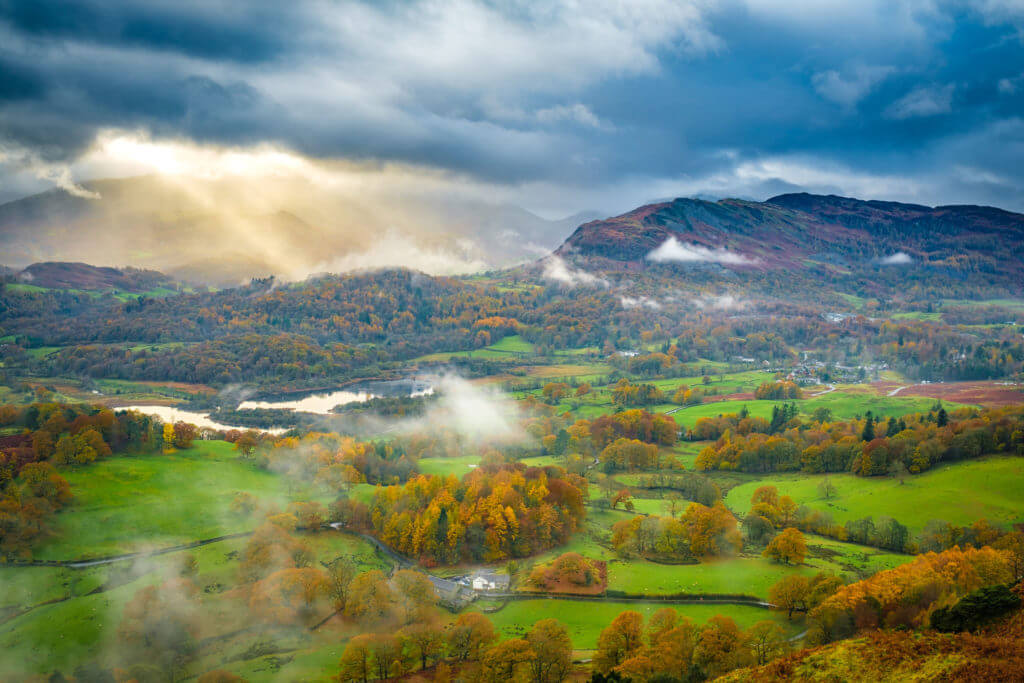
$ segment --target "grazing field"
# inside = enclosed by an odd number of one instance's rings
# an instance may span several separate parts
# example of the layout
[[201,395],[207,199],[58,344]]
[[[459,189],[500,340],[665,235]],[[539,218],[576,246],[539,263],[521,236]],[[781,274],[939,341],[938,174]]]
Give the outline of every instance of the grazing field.
[[418,468],[421,473],[442,476],[453,475],[460,478],[474,468],[479,463],[480,458],[477,454],[467,456],[435,458],[423,458],[418,461]]
[[533,467],[564,466],[565,462],[565,458],[561,456],[545,455],[541,456],[537,456],[522,458],[518,461],[528,466]]
[[192,448],[166,455],[160,454],[110,458],[83,468],[63,468],[62,473],[72,486],[75,498],[71,505],[54,517],[54,537],[35,552],[37,559],[74,559],[105,556],[147,548],[161,547],[253,529],[260,519],[232,513],[231,504],[236,493],[248,492],[265,504],[282,508],[293,500],[318,500],[329,502],[329,497],[239,459],[231,444],[221,441],[195,441]]
[[[634,515],[630,512],[592,509],[588,511],[585,529],[573,536],[568,545],[558,548],[525,562],[517,576],[519,584],[527,579],[532,566],[549,562],[564,552],[576,552],[591,559],[608,562],[608,589],[637,595],[706,594],[746,595],[766,600],[770,586],[785,576],[795,573],[812,575],[820,571],[842,575],[852,581],[879,570],[891,568],[910,560],[909,556],[814,536],[807,536],[808,554],[803,566],[795,567],[770,561],[761,557],[757,548],[749,548],[743,555],[691,564],[662,564],[639,558],[622,558],[615,553],[610,544],[611,527],[618,521],[631,519]],[[668,502],[657,499],[633,499],[637,511],[667,516],[668,510],[659,506]]]
[[808,542],[809,552],[804,564],[797,567],[771,561],[760,556],[756,548],[750,549],[740,556],[706,561],[695,564],[672,565],[656,563],[641,559],[621,559],[608,552],[608,588],[632,594],[661,595],[688,593],[747,595],[767,600],[770,587],[783,578],[793,574],[812,575],[820,571],[841,575],[852,581],[882,569],[888,569],[910,560],[910,556],[884,552],[809,535]]
[[955,403],[959,404],[980,405],[988,407],[997,407],[1018,404],[1024,401],[1024,387],[1018,383],[989,381],[961,382],[918,384],[888,382],[873,385],[876,390],[884,395],[898,390],[898,396],[915,397],[925,397],[942,401],[948,405]]
[[[816,397],[790,401],[746,400],[732,400],[708,403],[681,409],[671,414],[677,423],[684,428],[692,428],[700,418],[740,412],[745,406],[750,415],[770,419],[774,407],[791,402],[796,404],[801,415],[808,416],[821,407],[831,410],[834,419],[849,419],[866,414],[870,410],[877,417],[897,416],[929,410],[935,403],[935,399],[919,396],[901,395],[893,396],[882,396],[857,390],[848,391],[839,389]],[[947,408],[959,407],[958,403],[946,403]]]
[[706,441],[700,441],[690,442],[680,441],[668,450],[688,471],[694,469],[696,460],[699,454],[705,447],[714,442]]
[[667,393],[674,392],[679,386],[684,385],[691,387],[704,387],[718,395],[745,392],[751,392],[761,384],[772,380],[774,374],[764,371],[758,370],[719,374],[709,368],[713,374],[707,375],[711,380],[706,385],[703,381],[704,374],[645,382],[656,386]]
[[754,555],[720,559],[692,564],[673,565],[656,563],[640,559],[612,561],[608,563],[608,586],[610,590],[620,590],[631,594],[666,595],[682,593],[695,594],[701,593],[743,595],[767,599],[769,587],[782,578],[795,573],[813,575],[818,570],[809,566],[793,567],[773,562]]
[[829,475],[836,490],[835,496],[826,501],[817,488],[825,475],[781,474],[771,475],[734,487],[726,496],[727,505],[741,517],[748,511],[753,492],[761,485],[776,485],[780,494],[791,496],[797,504],[828,512],[839,523],[868,516],[890,516],[918,533],[930,519],[940,519],[965,526],[980,518],[1005,526],[1024,519],[1024,457],[992,457],[946,465],[918,475],[907,476],[903,484],[894,478],[884,477],[865,478],[847,474]]
[[[666,605],[643,602],[581,602],[546,599],[510,601],[497,612],[487,614],[504,637],[521,637],[539,620],[549,618],[559,619],[567,628],[576,650],[590,650],[595,648],[599,634],[621,611],[635,610],[647,618]],[[727,604],[695,604],[691,605],[672,605],[680,615],[688,618],[696,624],[702,624],[712,617],[719,614],[733,618],[740,627],[747,628],[760,621],[768,619],[778,622],[791,634],[795,634],[800,626],[786,621],[784,615],[761,608]]]
[[805,564],[826,570],[830,567],[835,567],[837,572],[850,575],[854,578],[866,578],[879,571],[890,569],[913,560],[913,556],[881,550],[867,546],[863,546],[814,535],[806,535],[808,553]]

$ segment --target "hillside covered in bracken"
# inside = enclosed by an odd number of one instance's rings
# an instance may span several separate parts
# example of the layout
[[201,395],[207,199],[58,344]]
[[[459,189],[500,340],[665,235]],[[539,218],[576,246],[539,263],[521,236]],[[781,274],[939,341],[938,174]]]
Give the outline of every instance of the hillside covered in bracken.
[[[736,270],[817,269],[839,273],[877,265],[910,266],[938,269],[956,278],[975,271],[1009,281],[1020,278],[1021,264],[1016,256],[1024,245],[1024,215],[981,206],[926,206],[801,193],[781,195],[762,202],[728,199],[715,202],[688,198],[647,205],[610,219],[589,222],[579,227],[559,250],[560,255],[587,257],[606,267],[619,268],[654,262],[699,262],[716,263]],[[678,243],[675,250],[663,247],[671,239]]]
[[[737,670],[719,680],[733,682],[766,683],[770,681],[847,681],[852,682],[918,680],[939,681],[1020,681],[1024,673],[1024,610],[1019,608],[972,633],[949,633],[875,630],[857,638],[837,642],[821,647],[802,650],[759,667]],[[1019,584],[1015,591],[1019,596],[1023,589]]]

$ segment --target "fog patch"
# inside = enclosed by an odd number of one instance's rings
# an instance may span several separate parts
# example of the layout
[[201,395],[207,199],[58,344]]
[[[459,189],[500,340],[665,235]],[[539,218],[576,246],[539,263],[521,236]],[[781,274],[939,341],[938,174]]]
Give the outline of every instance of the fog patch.
[[579,269],[575,269],[570,266],[560,257],[556,255],[551,255],[544,260],[542,274],[545,279],[563,284],[570,287],[583,286],[592,286],[609,287],[608,280]]
[[486,262],[478,255],[475,243],[467,239],[459,239],[454,248],[438,246],[423,246],[395,231],[389,231],[363,251],[351,252],[316,265],[310,269],[300,268],[290,274],[296,280],[313,274],[327,272],[336,273],[360,270],[405,267],[432,275],[459,275],[477,272],[486,269]]
[[741,309],[747,307],[747,302],[737,298],[729,293],[717,296],[697,297],[691,301],[698,309],[713,309],[724,310]]
[[421,417],[398,420],[391,423],[383,431],[404,434],[435,432],[441,427],[472,443],[521,443],[528,440],[528,436],[521,427],[519,410],[514,400],[499,390],[492,387],[476,385],[454,374],[439,376],[434,384],[438,397]]
[[913,263],[915,259],[906,253],[901,251],[885,257],[878,260],[881,265],[905,265]]
[[627,309],[644,308],[648,308],[652,310],[660,310],[662,307],[661,303],[654,299],[644,296],[633,297],[625,296],[620,296],[620,302],[623,307]]
[[677,240],[674,236],[670,236],[666,241],[649,253],[646,258],[651,261],[658,262],[710,262],[735,265],[749,265],[757,261],[742,255],[722,248],[712,249],[696,244],[684,244]]

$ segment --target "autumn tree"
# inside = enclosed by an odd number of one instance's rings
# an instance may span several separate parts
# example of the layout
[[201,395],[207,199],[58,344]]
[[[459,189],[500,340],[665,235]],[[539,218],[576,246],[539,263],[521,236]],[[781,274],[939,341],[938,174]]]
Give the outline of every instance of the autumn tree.
[[1008,556],[1011,568],[1012,576],[1017,580],[1024,578],[1024,532],[1019,531],[1015,531],[1002,536],[992,544],[993,548],[1006,552]]
[[547,383],[543,388],[542,391],[543,396],[552,404],[557,403],[569,393],[569,386],[566,384],[561,382]]
[[698,557],[730,554],[742,549],[742,537],[738,528],[737,520],[720,501],[709,507],[696,503],[691,503],[681,518],[684,531],[689,541],[691,552]]
[[166,453],[170,453],[174,451],[175,434],[174,425],[170,423],[164,423],[162,432],[163,450]]
[[757,623],[745,632],[745,641],[752,651],[757,664],[762,665],[775,658],[784,652],[787,644],[784,630],[775,622],[768,620],[764,620]]
[[324,572],[317,568],[305,567],[277,571],[254,585],[250,601],[250,608],[255,613],[270,621],[285,624],[306,620],[312,614],[316,601],[328,591],[328,580]]
[[645,649],[641,649],[613,669],[613,673],[626,680],[632,680],[645,681],[653,677],[655,673],[655,665],[650,656],[649,651]]
[[120,641],[130,659],[144,666],[155,667],[162,672],[173,672],[182,668],[194,655],[198,647],[196,640],[199,630],[198,608],[196,601],[199,589],[188,579],[176,579],[158,586],[154,585],[140,589],[125,606],[118,634]]
[[615,617],[611,624],[602,631],[598,638],[597,649],[594,659],[594,667],[598,672],[606,674],[637,653],[643,644],[642,616],[638,612],[632,611],[624,611]]
[[612,499],[610,507],[614,510],[621,504],[626,511],[632,511],[635,505],[632,501],[632,494],[629,489],[622,489]]
[[497,635],[491,621],[483,615],[475,612],[460,614],[454,623],[449,627],[447,639],[449,655],[458,661],[476,661],[480,659],[482,651],[497,639]]
[[369,642],[370,654],[373,660],[375,676],[380,680],[386,680],[404,673],[401,644],[398,638],[391,634],[373,634]]
[[232,513],[242,517],[248,517],[252,515],[259,506],[259,500],[249,492],[242,491],[235,494],[230,507]]
[[399,633],[399,637],[406,644],[411,656],[420,662],[420,668],[425,669],[434,661],[441,657],[445,649],[445,639],[443,630],[433,621],[418,621],[405,626]]
[[287,508],[287,512],[295,517],[298,524],[298,528],[314,531],[320,530],[323,526],[328,514],[323,504],[316,502],[301,501],[290,503]]
[[572,643],[566,627],[555,619],[544,619],[535,623],[526,636],[526,640],[532,651],[532,656],[529,662],[530,680],[535,683],[560,683],[565,680],[571,670],[572,652]]
[[503,640],[486,650],[481,658],[480,679],[483,683],[527,683],[529,673],[527,664],[535,657],[529,642],[519,637]]
[[241,554],[240,561],[240,574],[245,581],[255,581],[275,571],[284,569],[306,567],[311,564],[313,557],[312,551],[306,543],[291,536],[286,529],[271,519],[258,527],[248,541]]
[[636,439],[619,438],[607,446],[601,453],[599,458],[606,471],[624,470],[631,471],[642,469],[650,469],[657,466],[658,454],[658,447],[653,444],[648,444]]
[[345,616],[354,619],[376,619],[385,615],[389,610],[392,604],[393,596],[387,580],[383,573],[378,570],[371,570],[357,575],[350,584],[344,611]]
[[349,682],[356,683],[369,683],[373,674],[373,661],[371,645],[373,636],[369,634],[361,634],[351,638],[345,647],[339,662],[339,680],[343,683]]
[[731,670],[748,664],[752,658],[749,648],[746,647],[744,635],[740,630],[733,619],[727,616],[717,615],[710,619],[707,625],[701,629],[694,652],[694,662],[705,674],[708,678],[714,678]]
[[788,620],[792,618],[794,612],[806,612],[809,608],[809,601],[811,589],[811,582],[808,577],[794,574],[781,579],[769,589],[769,600],[777,609],[786,611]]
[[194,424],[183,422],[178,422],[173,425],[173,439],[174,447],[180,449],[186,449],[190,448],[197,434],[197,430]]
[[401,606],[405,623],[410,623],[423,617],[428,610],[437,604],[438,596],[434,586],[424,573],[413,570],[398,570],[391,579],[395,590],[397,600]]
[[797,529],[789,527],[778,534],[771,540],[763,552],[764,556],[779,562],[797,565],[802,564],[806,554],[806,542],[803,534]]
[[259,442],[256,435],[251,432],[244,432],[235,442],[234,448],[242,457],[247,459],[252,457]]
[[892,628],[918,626],[932,608],[942,604],[949,604],[971,592],[987,586],[1009,583],[1013,577],[1012,561],[1007,553],[987,547],[962,549],[955,547],[940,553],[928,553],[916,556],[914,560],[891,569],[879,572],[862,581],[839,588],[812,610],[811,617],[816,620],[834,614],[846,615],[858,627],[873,627],[880,624]]
[[358,572],[355,564],[349,557],[339,557],[325,565],[327,577],[327,592],[335,610],[340,612],[344,610],[347,603],[350,586]]
[[697,640],[697,631],[689,620],[683,619],[671,627],[651,634],[650,639],[650,652],[649,657],[655,670],[659,673],[682,680],[691,680],[695,678],[693,670],[693,657]]

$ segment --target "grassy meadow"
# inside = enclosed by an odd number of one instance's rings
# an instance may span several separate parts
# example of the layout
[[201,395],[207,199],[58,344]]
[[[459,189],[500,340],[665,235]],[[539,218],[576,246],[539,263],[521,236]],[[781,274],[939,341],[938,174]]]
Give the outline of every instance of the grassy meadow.
[[320,500],[326,504],[332,498],[318,491],[294,484],[292,480],[258,468],[252,463],[239,458],[232,445],[224,441],[197,441],[191,448],[172,453],[109,458],[81,468],[64,468],[61,473],[70,483],[75,497],[71,504],[55,516],[53,538],[36,549],[36,559],[76,559],[107,556],[148,548],[157,548],[253,529],[260,520],[232,513],[231,504],[236,494],[247,491],[263,504],[281,508],[294,500]]
[[[599,634],[621,611],[635,610],[647,619],[656,611],[667,606],[649,602],[572,602],[540,598],[535,600],[518,600],[509,602],[495,612],[486,614],[504,637],[522,637],[539,619],[556,618],[566,625],[576,650],[591,650],[595,648]],[[703,624],[716,614],[731,617],[741,628],[748,628],[761,620],[773,620],[780,624],[791,634],[796,634],[799,627],[794,623],[786,621],[784,615],[760,608],[727,604],[696,604],[692,605],[671,605],[681,616],[689,619],[696,624]]]
[[1024,458],[990,456],[986,458],[941,466],[917,475],[907,475],[903,483],[892,477],[858,477],[848,474],[827,475],[835,486],[836,494],[827,501],[819,491],[819,485],[826,475],[782,474],[771,475],[731,488],[726,497],[726,504],[740,517],[749,509],[751,495],[761,485],[775,485],[781,495],[790,495],[798,504],[828,512],[839,523],[868,516],[891,516],[915,532],[919,532],[929,520],[938,519],[965,526],[982,517],[1003,526],[1024,520]]

